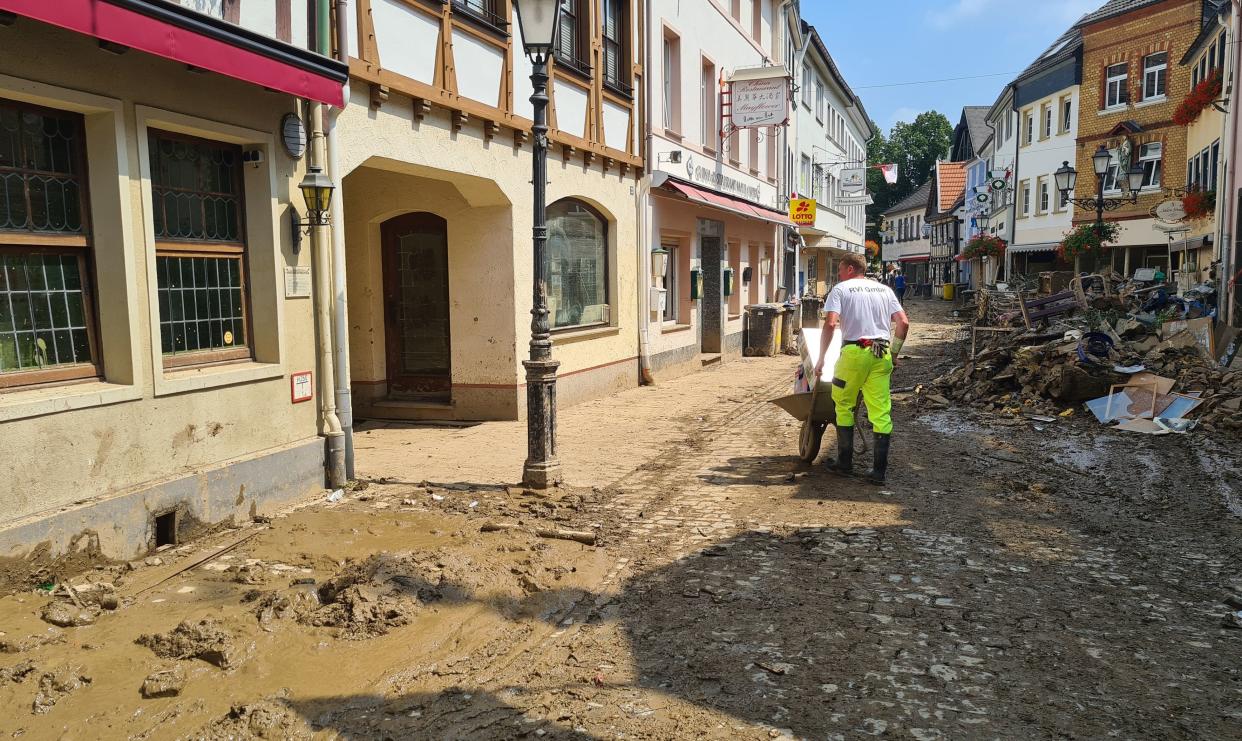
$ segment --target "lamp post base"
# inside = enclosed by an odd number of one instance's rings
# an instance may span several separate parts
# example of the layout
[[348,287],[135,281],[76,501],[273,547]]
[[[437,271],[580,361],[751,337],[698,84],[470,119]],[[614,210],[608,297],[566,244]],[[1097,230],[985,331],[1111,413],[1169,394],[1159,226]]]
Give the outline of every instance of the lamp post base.
[[536,489],[545,489],[559,485],[563,480],[563,473],[557,454],[555,381],[559,362],[554,360],[524,360],[523,364],[527,371],[527,403],[528,455],[523,468],[523,485]]

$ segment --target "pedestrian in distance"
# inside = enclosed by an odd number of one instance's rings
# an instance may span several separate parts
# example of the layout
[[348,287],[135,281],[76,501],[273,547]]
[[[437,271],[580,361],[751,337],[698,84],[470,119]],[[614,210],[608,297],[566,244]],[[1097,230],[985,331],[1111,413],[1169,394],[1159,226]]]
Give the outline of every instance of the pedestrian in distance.
[[892,288],[899,303],[904,306],[904,295],[906,288],[906,280],[903,273],[899,270],[894,273],[893,284]]
[[891,375],[909,330],[909,320],[893,290],[883,284],[865,277],[865,263],[861,256],[849,255],[841,259],[838,272],[839,281],[829,293],[824,304],[825,319],[821,333],[819,355],[814,371],[816,383],[822,377],[826,352],[836,331],[842,332],[842,350],[833,372],[832,395],[835,404],[838,453],[836,459],[827,462],[829,470],[842,475],[853,475],[855,410],[861,390],[875,435],[873,467],[866,478],[870,483],[881,484],[885,482],[893,427],[891,416]]

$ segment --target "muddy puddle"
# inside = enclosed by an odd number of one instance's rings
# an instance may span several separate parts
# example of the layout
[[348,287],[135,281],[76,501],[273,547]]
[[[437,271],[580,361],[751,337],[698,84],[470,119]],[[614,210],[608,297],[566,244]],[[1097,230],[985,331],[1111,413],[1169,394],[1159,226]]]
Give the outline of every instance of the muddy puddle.
[[[309,736],[314,722],[301,710],[365,691],[379,695],[437,690],[469,681],[471,655],[498,651],[497,636],[519,637],[552,630],[558,616],[602,578],[607,560],[602,550],[563,540],[536,537],[528,527],[480,534],[480,518],[454,511],[478,512],[477,493],[447,491],[435,495],[391,487],[333,504],[320,504],[161,553],[133,564],[98,568],[47,590],[19,593],[0,600],[0,735],[30,738],[88,737],[135,738],[296,738]],[[501,493],[492,495],[484,512],[520,525],[527,510]]]

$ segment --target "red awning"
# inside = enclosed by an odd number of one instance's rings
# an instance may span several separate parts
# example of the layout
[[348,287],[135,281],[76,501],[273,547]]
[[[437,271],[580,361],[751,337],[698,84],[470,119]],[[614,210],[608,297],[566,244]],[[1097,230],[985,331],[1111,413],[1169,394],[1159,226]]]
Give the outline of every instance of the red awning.
[[903,257],[899,258],[900,262],[918,263],[930,261],[930,255],[924,255],[920,256]]
[[756,218],[783,226],[794,227],[793,222],[783,213],[760,206],[741,199],[694,186],[689,184],[670,179],[664,184],[665,188],[682,195],[692,201],[748,218]]
[[208,16],[165,3],[151,3],[144,0],[0,0],[0,9],[111,42],[265,87],[339,107],[343,105],[343,82],[348,76],[341,63],[316,55]]

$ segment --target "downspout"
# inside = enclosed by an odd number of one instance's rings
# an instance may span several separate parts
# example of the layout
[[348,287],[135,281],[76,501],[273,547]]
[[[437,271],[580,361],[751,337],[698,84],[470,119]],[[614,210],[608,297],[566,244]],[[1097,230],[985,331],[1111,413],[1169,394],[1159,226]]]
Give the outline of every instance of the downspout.
[[[349,104],[350,86],[348,76],[343,89],[343,107],[330,109],[327,126],[327,142],[328,176],[337,186],[338,193],[331,203],[332,255],[332,283],[335,319],[333,326],[335,362],[335,400],[344,439],[345,473],[346,480],[354,480],[355,474],[352,404],[350,373],[348,305],[346,283],[346,257],[343,210],[343,176],[339,162],[339,144],[337,136],[337,123],[344,106]],[[349,59],[349,5],[348,0],[335,0],[337,60],[348,64]]]
[[[787,290],[787,297],[791,297],[797,285],[798,279],[798,269],[802,261],[802,250],[805,245],[805,241],[800,234],[795,231],[797,238],[795,242],[795,256],[792,283]],[[800,71],[805,63],[805,57],[810,48],[809,37],[802,35],[801,20],[799,16],[798,21],[798,30],[801,41],[796,58],[795,69]],[[794,120],[795,133],[792,151],[800,154],[801,127]],[[791,101],[794,107],[792,116],[796,117],[798,115],[796,102]],[[782,10],[791,4],[791,0],[787,0],[782,6]],[[787,192],[792,189],[792,181],[787,186]],[[790,70],[791,75],[795,74],[795,70]],[[784,250],[782,245],[782,255]]]
[[[642,28],[644,67],[644,78],[642,87],[645,133],[643,176],[639,179],[638,196],[635,202],[637,211],[636,220],[639,231],[637,261],[637,273],[640,277],[640,287],[638,301],[639,354],[639,380],[641,385],[654,385],[655,381],[651,365],[649,332],[650,316],[650,294],[653,281],[649,272],[651,247],[649,195],[651,186],[652,168],[651,159],[653,138],[650,99],[651,45],[646,21],[651,18],[651,0],[645,0],[644,16],[641,20]],[[676,269],[675,265],[668,269]]]
[[[346,484],[345,470],[344,439],[334,400],[335,391],[332,334],[331,271],[331,259],[328,242],[328,229],[321,221],[311,227],[311,236],[315,282],[314,297],[320,380],[320,406],[323,423],[323,434],[326,440],[326,463],[328,486],[332,489],[339,489]],[[323,104],[313,100],[309,106],[310,138],[308,166],[323,168],[325,161],[324,117]],[[317,52],[330,56],[328,0],[317,0]]]

